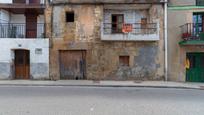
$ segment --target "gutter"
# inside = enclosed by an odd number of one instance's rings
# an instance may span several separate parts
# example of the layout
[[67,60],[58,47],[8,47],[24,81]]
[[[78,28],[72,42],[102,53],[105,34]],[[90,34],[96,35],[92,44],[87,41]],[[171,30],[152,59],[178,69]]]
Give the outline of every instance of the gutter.
[[167,6],[168,8],[167,4],[168,0],[166,0],[166,2],[164,4],[164,38],[165,50],[164,48],[165,52],[165,71],[164,69],[165,75],[165,81],[168,81],[168,37],[167,33],[168,35],[167,30],[167,26],[168,28],[167,21]]

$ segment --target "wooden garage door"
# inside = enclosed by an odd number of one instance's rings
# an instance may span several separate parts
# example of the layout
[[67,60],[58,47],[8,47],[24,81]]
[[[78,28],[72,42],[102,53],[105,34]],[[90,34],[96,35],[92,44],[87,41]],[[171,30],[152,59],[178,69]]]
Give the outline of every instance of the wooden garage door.
[[86,51],[69,51],[65,50],[67,51],[60,51],[59,57],[60,63],[60,75],[61,79],[85,79],[86,67],[86,61],[85,59],[86,55]]

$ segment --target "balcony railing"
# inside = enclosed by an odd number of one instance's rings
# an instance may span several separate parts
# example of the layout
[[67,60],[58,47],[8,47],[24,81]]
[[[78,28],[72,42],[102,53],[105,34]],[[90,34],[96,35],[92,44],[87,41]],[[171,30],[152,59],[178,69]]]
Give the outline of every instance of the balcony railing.
[[[135,35],[139,35],[152,34],[156,34],[157,32],[157,23],[144,23],[146,24],[138,23],[128,23],[128,24],[132,25],[132,32],[131,30],[130,34]],[[123,23],[116,23],[118,24],[112,23],[104,23],[103,27],[104,31],[103,30],[104,34],[123,34],[122,29]]]
[[181,35],[183,40],[203,40],[204,38],[204,25],[201,23],[187,23],[181,26],[179,27],[181,27],[182,35]]
[[45,2],[45,0],[13,0],[12,3],[23,4],[44,4]]
[[44,30],[45,28],[43,23],[33,24],[29,24],[25,25],[27,24],[17,23],[0,23],[0,38],[44,38],[45,36],[45,30]]

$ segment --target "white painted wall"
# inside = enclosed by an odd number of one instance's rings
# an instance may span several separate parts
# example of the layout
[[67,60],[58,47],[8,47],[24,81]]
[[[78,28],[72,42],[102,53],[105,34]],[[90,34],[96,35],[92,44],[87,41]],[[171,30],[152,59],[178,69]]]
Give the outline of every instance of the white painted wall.
[[141,22],[141,18],[148,18],[148,13],[147,15],[148,11],[146,10],[141,10],[143,11],[139,10],[104,10],[104,23],[111,23],[111,18],[112,14],[124,14],[124,22],[127,23],[139,23]]
[[[48,80],[49,76],[49,39],[17,39],[5,38],[1,38],[0,41],[0,47],[1,45],[0,52],[0,63],[5,63],[10,64],[12,65],[14,58],[14,49],[25,49],[30,51],[30,60],[31,68],[30,66],[31,75],[32,75],[34,79],[41,79],[41,77],[45,78],[45,76]],[[46,65],[47,66],[46,70],[47,69],[46,75],[44,75],[36,74],[36,68],[32,67],[32,64],[40,64],[38,63],[42,63]],[[42,49],[42,54],[36,54],[36,48],[38,48]],[[6,79],[5,76],[9,76],[10,74],[9,72],[8,75],[4,75],[3,79]],[[2,77],[0,72],[0,74],[0,80]],[[11,71],[11,69],[7,71]]]
[[[48,63],[49,55],[49,46],[48,39],[17,39],[5,38],[1,38],[0,41],[0,47],[1,45],[0,52],[0,62],[6,62],[10,63],[12,60],[11,53],[10,53],[12,49],[25,49],[30,50],[31,57],[30,61],[32,62],[30,63]],[[43,54],[41,55],[36,55],[35,53],[35,49],[38,48],[42,48]]]
[[[10,23],[26,23],[26,18],[24,14],[13,14],[11,15],[11,19]],[[39,15],[37,20],[39,24],[40,23],[44,23],[44,15]]]
[[11,19],[10,23],[25,23],[25,18],[24,14],[11,14]]
[[0,10],[0,23],[8,23],[10,20],[10,16],[8,11],[1,9]]
[[0,3],[12,3],[12,0],[0,0]]

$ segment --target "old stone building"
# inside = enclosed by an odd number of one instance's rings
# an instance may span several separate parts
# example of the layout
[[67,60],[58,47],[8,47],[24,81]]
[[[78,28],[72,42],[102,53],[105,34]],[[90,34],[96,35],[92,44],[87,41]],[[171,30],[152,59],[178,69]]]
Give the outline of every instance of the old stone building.
[[169,80],[176,81],[198,82],[204,82],[204,45],[204,1],[202,0],[169,0],[168,9],[168,57],[169,69],[168,73],[169,77]]
[[74,79],[113,80],[160,80],[164,79],[164,59],[165,55],[164,44],[164,5],[165,1],[161,0],[83,0],[52,0],[46,10],[45,15],[51,18],[46,18],[46,35],[50,38],[50,75],[51,79]]

